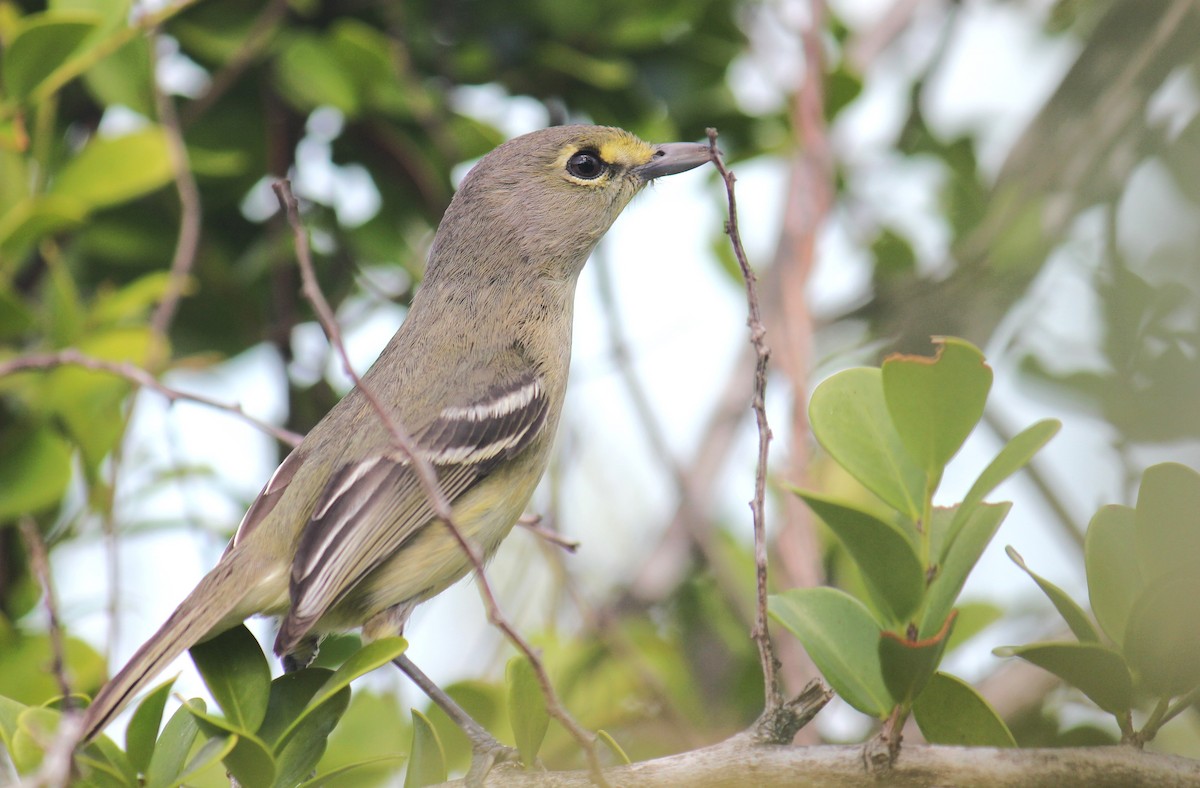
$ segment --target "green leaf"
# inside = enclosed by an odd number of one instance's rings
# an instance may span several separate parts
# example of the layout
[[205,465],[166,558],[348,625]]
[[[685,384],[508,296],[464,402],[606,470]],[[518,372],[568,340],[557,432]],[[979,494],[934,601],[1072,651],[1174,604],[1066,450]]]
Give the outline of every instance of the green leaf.
[[175,676],[154,688],[142,699],[132,717],[126,730],[126,750],[130,761],[140,774],[147,771],[153,754],[166,703],[175,680]]
[[1138,677],[1139,685],[1163,697],[1183,694],[1200,685],[1200,618],[1195,607],[1200,597],[1200,580],[1193,566],[1163,575],[1153,581],[1138,595],[1130,612],[1124,639],[1124,654]]
[[1016,747],[1015,739],[1007,726],[990,704],[969,685],[956,677],[938,671],[913,704],[913,713],[922,734],[929,743],[941,745],[1010,748]]
[[236,733],[251,733],[257,730],[265,717],[271,688],[270,667],[256,639],[244,625],[239,625],[191,648],[190,654],[207,687]]
[[299,110],[307,112],[319,106],[326,105],[336,108],[349,118],[355,117],[361,109],[361,98],[357,92],[355,83],[344,67],[334,45],[328,38],[311,35],[294,35],[284,44],[274,61],[275,79],[281,94]]
[[821,587],[794,589],[769,597],[769,613],[797,637],[833,689],[848,703],[862,713],[881,719],[887,716],[895,703],[884,682],[879,653],[880,627],[864,605],[838,589]]
[[946,552],[953,543],[962,525],[984,498],[1009,477],[1028,464],[1035,454],[1057,434],[1061,427],[1061,422],[1052,418],[1035,423],[1011,439],[1000,451],[979,476],[955,511],[948,528],[934,530],[932,554],[938,557],[938,561],[944,561]]
[[372,779],[377,775],[381,778],[395,774],[398,770],[399,765],[406,760],[402,755],[388,755],[348,764],[326,772],[300,784],[299,788],[327,788],[331,786],[347,786],[347,788],[356,788],[365,784],[375,784],[381,781]]
[[1011,508],[1011,503],[1006,502],[995,504],[982,504],[977,507],[962,527],[961,531],[950,548],[943,564],[938,568],[936,577],[930,585],[926,594],[926,604],[919,631],[920,638],[927,638],[940,629],[950,612],[969,575]]
[[1137,557],[1143,576],[1149,581],[1163,574],[1195,566],[1196,557],[1200,555],[1200,474],[1186,466],[1176,463],[1163,463],[1149,467],[1143,475],[1137,502],[1135,520]]
[[952,611],[939,632],[933,637],[917,641],[911,641],[892,632],[884,631],[880,633],[878,645],[882,674],[890,696],[903,706],[909,706],[914,698],[920,694],[938,667],[952,631],[956,614]]
[[237,738],[237,742],[222,761],[228,771],[240,784],[250,786],[269,786],[273,784],[277,770],[275,759],[270,748],[255,735],[240,728],[229,720],[210,714],[200,705],[195,705],[189,702],[183,706],[196,720],[199,728],[209,737],[221,737],[233,733]]
[[25,100],[43,80],[68,59],[101,21],[95,13],[56,11],[28,15],[23,20],[3,53],[4,86],[8,94],[18,100]]
[[914,522],[920,519],[924,508],[925,474],[905,449],[889,415],[884,396],[880,369],[854,368],[837,373],[824,381],[814,390],[809,408],[809,415],[815,437],[834,459],[869,490]]
[[194,704],[196,708],[203,710],[206,706],[201,699],[192,699],[189,703],[176,710],[167,723],[155,747],[148,765],[145,770],[145,788],[165,788],[177,784],[186,763],[188,754],[199,733],[199,727],[190,704]]
[[518,655],[509,660],[506,667],[506,676],[508,688],[508,711],[510,723],[522,763],[529,769],[536,764],[537,755],[548,728],[549,720],[545,698],[532,664],[524,655]]
[[389,765],[378,763],[373,767],[366,766],[370,762],[376,762],[380,753],[397,753],[405,751],[411,738],[410,715],[402,711],[393,694],[374,693],[364,687],[356,687],[353,692],[350,705],[331,734],[326,752],[318,767],[318,774],[335,775],[344,767],[355,766],[362,783],[379,784],[385,776],[393,775],[398,772]]
[[153,92],[154,78],[151,65],[150,48],[151,37],[138,36],[92,66],[83,76],[85,86],[101,106],[122,105],[147,118],[156,117]]
[[[53,649],[49,635],[14,632],[0,641],[0,694],[29,705],[37,705],[59,696],[61,688],[47,667],[53,659]],[[104,658],[83,640],[68,636],[64,641],[66,668],[73,681],[80,686],[99,686],[105,678],[106,666]]]
[[622,764],[627,765],[632,763],[629,757],[614,738],[608,732],[601,729],[596,732],[597,738],[607,746],[614,754]]
[[69,196],[55,196],[38,195],[25,198],[13,205],[0,219],[0,271],[4,270],[5,261],[19,261],[28,249],[45,237],[80,224],[87,216],[87,207]]
[[412,712],[413,730],[413,741],[404,784],[404,788],[418,788],[446,781],[448,775],[441,741],[431,723],[422,713],[413,708]]
[[1095,643],[1040,643],[1025,646],[996,648],[993,653],[999,656],[1018,656],[1054,674],[1070,685],[1079,689],[1102,709],[1117,716],[1124,716],[1130,709],[1133,696],[1132,680],[1128,667],[1120,654],[1105,646]]
[[926,472],[932,490],[940,480],[944,467],[957,452],[982,416],[993,376],[980,351],[967,341],[950,337],[933,338],[938,350],[933,358],[907,355],[892,355],[882,364],[882,385],[888,412],[907,451]]
[[794,490],[834,533],[846,548],[858,566],[875,607],[895,622],[903,622],[920,606],[925,586],[924,571],[911,542],[898,528],[870,514],[819,494],[796,489]]
[[355,679],[391,661],[402,654],[407,649],[407,642],[401,637],[380,638],[367,644],[349,658],[328,678],[322,687],[307,704],[304,709],[284,730],[279,736],[277,747],[284,745],[307,715],[345,688]]
[[291,788],[307,778],[315,769],[326,749],[329,736],[343,715],[350,702],[351,692],[350,687],[344,687],[331,698],[305,714],[301,722],[292,733],[283,747],[277,751],[277,777],[275,783],[276,788]]
[[41,764],[46,753],[45,743],[53,740],[62,715],[57,711],[42,707],[26,707],[18,716],[16,729],[13,736],[13,745],[9,753],[13,764],[20,774],[34,773]]
[[80,782],[90,788],[136,788],[140,785],[137,773],[123,752],[107,736],[101,735],[76,753],[76,762],[80,767],[84,778]]
[[69,197],[93,210],[122,203],[155,191],[170,182],[173,176],[165,133],[161,127],[150,126],[123,136],[93,138],[74,159],[69,161],[55,177],[50,188],[50,194]]
[[184,768],[176,781],[172,783],[171,788],[176,788],[180,786],[190,785],[192,780],[203,771],[227,758],[239,741],[239,737],[235,733],[230,735],[214,737],[205,742],[195,753]]
[[6,749],[11,750],[13,746],[13,737],[17,728],[19,716],[28,706],[13,699],[0,694],[0,741]]
[[144,319],[165,294],[171,280],[171,275],[164,271],[156,271],[138,278],[118,289],[97,294],[89,314],[89,318],[92,325],[104,327],[123,324]]
[[1080,642],[1100,642],[1100,637],[1087,614],[1069,595],[1056,585],[1046,580],[1028,568],[1020,554],[1010,546],[1006,546],[1006,554],[1016,565],[1029,575],[1050,600]]
[[0,464],[0,522],[10,521],[23,514],[40,512],[58,503],[65,492],[71,477],[71,446],[53,427],[25,424],[9,427],[0,433],[4,447],[3,460]]
[[1089,523],[1085,539],[1085,562],[1090,602],[1093,613],[1106,634],[1120,647],[1123,643],[1131,609],[1144,584],[1137,557],[1136,540],[1135,510],[1127,506],[1111,505],[1100,508]]
[[295,672],[283,674],[272,681],[267,708],[263,721],[256,733],[260,739],[273,747],[277,744],[281,735],[302,713],[312,699],[334,673],[331,669],[309,667]]

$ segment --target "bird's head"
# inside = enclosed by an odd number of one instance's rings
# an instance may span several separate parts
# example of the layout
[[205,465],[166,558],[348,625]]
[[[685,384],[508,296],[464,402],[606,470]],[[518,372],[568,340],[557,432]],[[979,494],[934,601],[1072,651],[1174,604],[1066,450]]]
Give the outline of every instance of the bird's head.
[[[473,256],[472,270],[498,270],[520,265],[526,275],[575,276],[592,250],[633,196],[654,178],[690,170],[709,160],[708,146],[700,143],[650,144],[619,128],[577,125],[548,128],[517,137],[484,156],[463,181],[441,223],[431,254],[429,276],[451,273],[437,268],[457,269]],[[479,266],[480,255],[494,258],[487,265]]]

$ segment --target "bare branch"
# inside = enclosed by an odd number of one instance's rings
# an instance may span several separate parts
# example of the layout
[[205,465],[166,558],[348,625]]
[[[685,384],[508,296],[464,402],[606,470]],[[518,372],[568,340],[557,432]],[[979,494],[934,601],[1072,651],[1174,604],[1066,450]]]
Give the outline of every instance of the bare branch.
[[411,463],[423,491],[437,517],[450,532],[471,563],[490,623],[500,629],[520,652],[529,659],[546,700],[547,712],[564,726],[585,751],[592,775],[598,784],[608,786],[603,777],[593,737],[574,720],[559,700],[544,666],[535,650],[504,616],[487,580],[483,559],[473,544],[467,540],[454,520],[450,503],[441,487],[431,463],[419,452],[413,439],[382,404],[372,390],[364,385],[350,363],[335,317],[317,282],[305,228],[300,218],[298,204],[287,179],[281,179],[272,185],[294,235],[296,255],[301,271],[303,293],[313,306],[324,331],[342,363],[343,370],[366,399],[388,431],[394,444]]
[[783,709],[783,699],[778,676],[778,663],[770,639],[767,618],[767,553],[765,527],[765,487],[771,433],[765,410],[766,374],[770,351],[765,342],[766,329],[762,321],[755,276],[742,245],[737,220],[734,174],[726,168],[716,144],[718,132],[710,127],[707,131],[710,145],[710,156],[725,183],[728,202],[728,220],[725,228],[746,284],[750,338],[756,357],[752,406],[758,430],[758,454],[753,498],[750,504],[753,522],[757,591],[757,607],[755,624],[751,633],[758,648],[765,682],[764,719],[772,718]]
[[272,38],[273,28],[283,19],[288,7],[288,0],[270,0],[256,19],[238,48],[219,71],[215,72],[205,93],[185,107],[183,112],[182,125],[188,126],[205,113],[234,85],[244,72],[266,49]]
[[48,622],[48,632],[52,650],[51,671],[58,684],[60,693],[63,698],[64,708],[69,711],[72,707],[71,688],[66,673],[65,647],[61,623],[58,613],[57,598],[50,569],[46,545],[32,517],[28,516],[21,518],[19,525],[22,536],[29,550],[30,564],[43,589],[45,606]]
[[[150,326],[158,336],[165,338],[187,284],[195,259],[199,243],[202,221],[202,208],[199,191],[189,160],[174,102],[153,78],[152,82],[156,109],[166,137],[168,155],[180,203],[181,216],[179,232],[165,292],[151,318]],[[160,351],[165,349],[165,343],[158,346]],[[152,53],[152,64],[157,62]]]
[[93,371],[102,372],[124,378],[137,385],[156,391],[171,402],[180,401],[193,402],[227,412],[290,446],[298,446],[303,436],[260,420],[246,413],[240,405],[224,403],[203,395],[184,392],[165,385],[147,371],[127,362],[116,362],[90,357],[73,348],[68,348],[54,353],[21,356],[0,362],[0,378],[23,371],[44,370],[66,365],[80,366]]
[[516,523],[548,543],[558,547],[570,553],[575,553],[581,545],[578,541],[569,540],[561,534],[542,525],[540,515],[522,516]]

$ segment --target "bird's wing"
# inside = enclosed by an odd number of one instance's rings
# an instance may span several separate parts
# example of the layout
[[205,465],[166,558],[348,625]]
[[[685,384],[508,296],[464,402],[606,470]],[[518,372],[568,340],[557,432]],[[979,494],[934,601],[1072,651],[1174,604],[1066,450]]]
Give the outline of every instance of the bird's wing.
[[295,448],[278,467],[262,490],[247,510],[225,552],[229,553],[235,546],[241,542],[264,521],[283,496],[289,484],[303,463],[304,455],[302,448]]
[[[275,652],[285,654],[305,636],[318,619],[346,595],[365,576],[400,549],[411,536],[435,517],[433,510],[407,458],[397,450],[389,451],[344,465],[331,476],[301,534],[292,565],[290,584],[291,608],[281,626]],[[447,407],[415,438],[420,452],[435,468],[443,493],[452,502],[488,474],[497,464],[527,447],[544,427],[550,401],[539,376],[530,372],[492,387],[473,402]]]

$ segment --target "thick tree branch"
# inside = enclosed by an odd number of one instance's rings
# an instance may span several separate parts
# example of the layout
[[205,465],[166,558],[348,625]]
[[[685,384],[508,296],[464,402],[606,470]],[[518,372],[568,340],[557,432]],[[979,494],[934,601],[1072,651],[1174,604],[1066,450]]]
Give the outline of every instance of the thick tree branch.
[[[1041,749],[1013,749],[907,746],[887,776],[888,788],[926,788],[932,784],[999,788],[1029,788],[1034,785],[1061,788],[1109,788],[1194,786],[1200,783],[1200,762],[1176,756],[1146,753],[1127,746]],[[651,788],[686,785],[695,788],[753,785],[762,788],[791,786],[853,787],[874,784],[862,765],[861,745],[803,747],[758,744],[746,733],[709,747],[640,763],[606,769],[605,776],[614,784]],[[526,772],[510,766],[494,769],[483,784],[492,788],[572,788],[590,785],[587,772]]]

